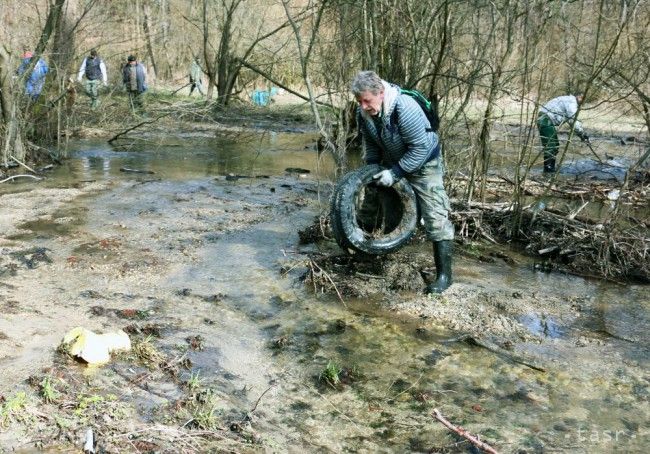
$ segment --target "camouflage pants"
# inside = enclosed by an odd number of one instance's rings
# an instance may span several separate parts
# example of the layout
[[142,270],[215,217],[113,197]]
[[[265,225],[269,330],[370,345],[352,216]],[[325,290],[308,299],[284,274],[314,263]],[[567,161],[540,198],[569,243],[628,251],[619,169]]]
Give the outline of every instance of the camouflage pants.
[[450,205],[449,200],[443,185],[444,165],[441,158],[437,158],[430,161],[419,170],[413,174],[407,175],[406,177],[413,188],[416,194],[422,222],[428,239],[434,241],[453,240],[454,236],[454,227],[448,216],[450,209]]
[[98,106],[98,88],[101,80],[86,80],[85,86],[85,90],[86,94],[90,97],[91,101],[91,107],[94,108]]

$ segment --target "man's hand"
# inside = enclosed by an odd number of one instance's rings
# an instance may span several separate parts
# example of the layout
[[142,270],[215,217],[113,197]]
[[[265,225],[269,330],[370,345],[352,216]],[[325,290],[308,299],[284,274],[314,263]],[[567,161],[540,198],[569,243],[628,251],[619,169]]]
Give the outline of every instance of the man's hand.
[[590,141],[588,135],[584,132],[579,132],[577,134],[581,140],[581,141],[586,143],[586,144],[590,145]]
[[391,187],[396,181],[395,177],[390,169],[386,169],[372,176],[378,186]]

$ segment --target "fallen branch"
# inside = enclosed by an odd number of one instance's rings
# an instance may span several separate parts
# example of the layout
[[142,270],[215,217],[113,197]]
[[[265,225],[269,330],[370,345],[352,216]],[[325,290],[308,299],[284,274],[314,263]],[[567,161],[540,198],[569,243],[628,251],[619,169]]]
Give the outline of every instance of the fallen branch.
[[14,175],[6,178],[2,180],[0,180],[0,183],[2,183],[19,178],[23,177],[26,178],[30,178],[38,180],[42,180],[42,178],[32,175],[24,174],[20,174],[18,175]]
[[164,114],[160,115],[155,118],[149,120],[145,120],[133,126],[122,131],[114,136],[108,140],[108,143],[111,144],[119,138],[136,129],[144,125],[154,123],[163,118],[168,116],[172,114],[172,111]]
[[355,272],[355,275],[361,277],[369,279],[373,279],[386,280],[386,278],[385,276],[381,276],[375,275],[359,272]]
[[603,160],[600,157],[595,151],[592,146],[590,142],[588,140],[584,142],[587,146],[588,148],[597,159],[598,161],[601,165],[605,164]]
[[129,168],[125,167],[121,167],[119,170],[122,172],[134,173],[149,174],[155,174],[155,172],[150,170],[144,170]]
[[547,372],[544,367],[534,364],[523,358],[515,354],[511,353],[488,341],[483,339],[480,339],[470,335],[465,335],[456,340],[461,341],[469,345],[483,348],[491,352],[506,358],[518,364],[520,364],[535,370],[542,372]]
[[568,218],[566,219],[572,220],[576,219],[576,216],[590,203],[589,201],[585,201],[581,206],[576,209],[566,216]]
[[[236,60],[243,66],[262,76],[270,81],[275,85],[300,98],[306,101],[310,101],[309,97],[302,94],[293,90],[286,85],[283,84],[273,77],[273,76],[248,62],[241,59]],[[315,100],[315,103],[326,107],[335,108],[330,104]]]
[[459,426],[456,426],[446,419],[439,411],[440,410],[434,408],[432,416],[446,427],[454,432],[460,436],[466,439],[471,442],[474,446],[487,452],[491,454],[499,454],[496,450],[487,444],[481,441],[478,436],[474,436],[466,430]]
[[37,172],[13,156],[8,156],[16,162],[24,167],[28,170],[33,173],[37,173]]
[[173,96],[179,91],[192,84],[190,83],[186,83],[186,84],[179,88],[170,94]]

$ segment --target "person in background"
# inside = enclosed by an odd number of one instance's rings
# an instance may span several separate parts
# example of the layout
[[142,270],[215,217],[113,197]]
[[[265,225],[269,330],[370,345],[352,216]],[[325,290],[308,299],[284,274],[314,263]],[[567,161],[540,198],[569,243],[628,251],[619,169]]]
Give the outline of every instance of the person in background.
[[[44,84],[46,75],[49,69],[45,61],[41,58],[39,58],[25,82],[25,93],[34,101],[36,101],[42,91]],[[17,75],[23,75],[27,70],[31,63],[34,54],[30,51],[26,51],[22,56],[22,61],[17,71]]]
[[201,96],[205,96],[204,95],[202,84],[202,77],[203,73],[196,57],[192,62],[189,73],[190,91],[190,97],[196,87]]
[[570,95],[553,98],[540,108],[537,123],[544,154],[544,173],[555,173],[556,158],[559,148],[559,141],[557,133],[557,128],[565,122],[573,126],[576,134],[584,143],[590,144],[588,135],[584,131],[582,125],[576,118],[578,110],[584,99],[583,95],[580,94],[576,95]]
[[135,56],[131,55],[127,59],[127,63],[123,69],[123,82],[129,97],[129,102],[133,113],[141,113],[144,108],[142,97],[142,94],[147,90],[146,81],[146,72],[144,66],[138,62]]
[[78,81],[81,82],[83,77],[86,76],[85,91],[90,98],[91,102],[91,108],[96,108],[98,105],[98,90],[100,82],[103,82],[104,86],[108,85],[106,67],[104,61],[99,57],[96,49],[92,49],[87,57],[84,58],[78,72]]
[[365,160],[366,164],[381,164],[388,167],[374,176],[377,185],[389,187],[402,178],[406,178],[415,191],[427,238],[433,242],[433,256],[436,268],[437,280],[427,286],[426,293],[441,293],[452,284],[452,250],[454,235],[454,227],[448,217],[450,209],[449,200],[443,185],[443,177],[444,171],[438,135],[433,130],[424,112],[413,98],[400,92],[400,88],[383,80],[374,71],[360,71],[352,81],[351,90],[359,104],[358,115],[359,130],[361,134]]

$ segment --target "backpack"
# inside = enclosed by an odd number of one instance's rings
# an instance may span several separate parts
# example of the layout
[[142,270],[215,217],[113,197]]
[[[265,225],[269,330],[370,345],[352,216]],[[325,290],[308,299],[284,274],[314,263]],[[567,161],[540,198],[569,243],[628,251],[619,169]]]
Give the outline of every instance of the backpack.
[[[432,131],[438,133],[440,121],[437,111],[436,105],[430,101],[419,91],[400,88],[401,93],[409,96],[414,99],[423,111],[426,117],[430,121],[431,128],[426,128],[427,132]],[[397,109],[394,109],[391,118],[391,123],[395,124],[397,121]]]

